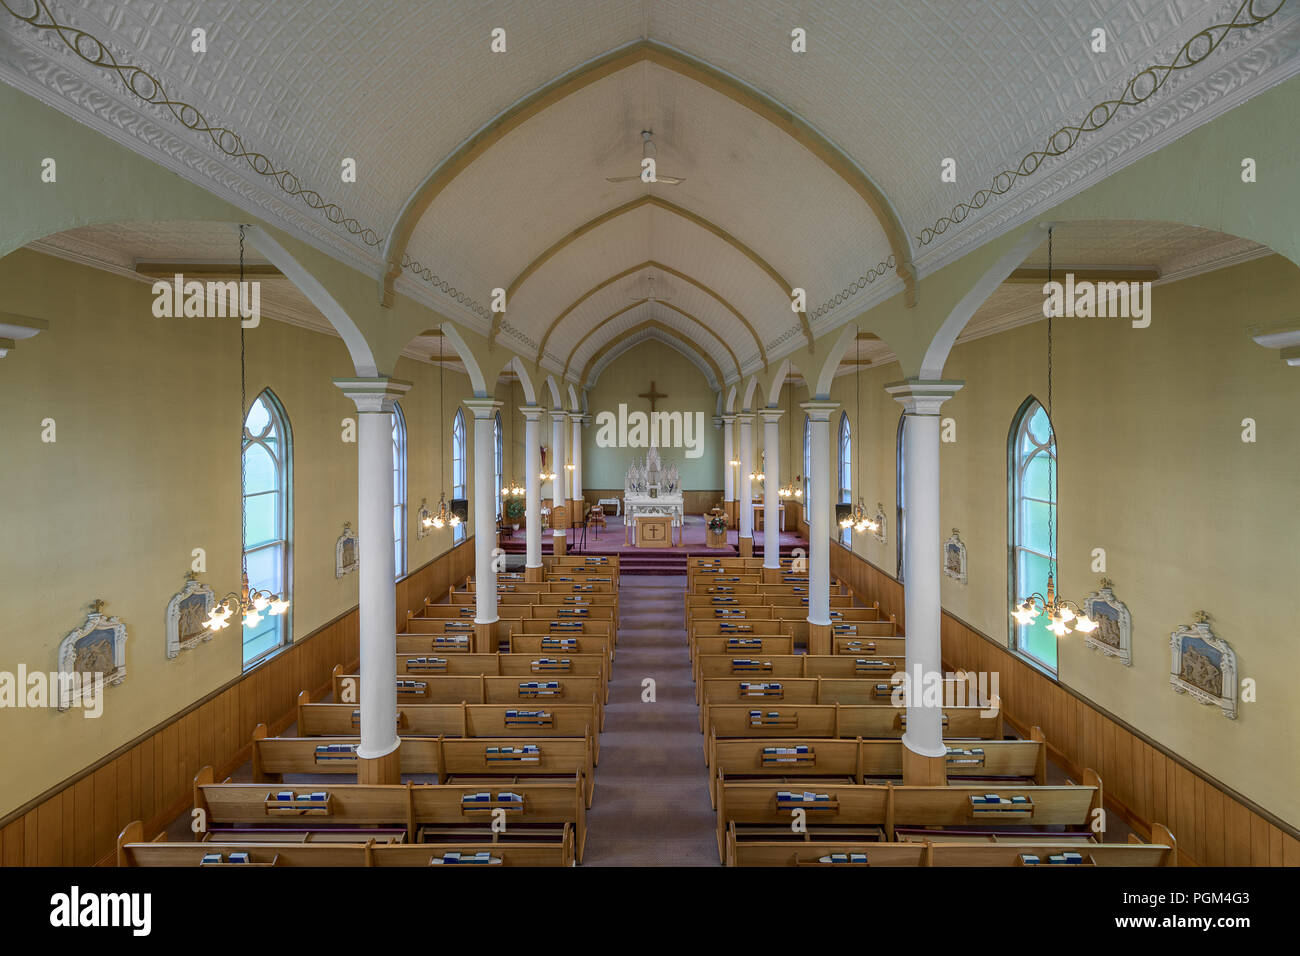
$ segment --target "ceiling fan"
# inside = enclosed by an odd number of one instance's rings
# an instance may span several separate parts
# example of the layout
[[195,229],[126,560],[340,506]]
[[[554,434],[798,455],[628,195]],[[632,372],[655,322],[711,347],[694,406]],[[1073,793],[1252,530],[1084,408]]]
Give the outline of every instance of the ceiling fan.
[[643,141],[643,158],[641,162],[641,172],[636,175],[615,177],[607,177],[607,181],[613,183],[640,181],[648,184],[655,183],[667,185],[676,185],[684,182],[684,178],[661,175],[657,170],[655,157],[656,148],[652,138],[653,134],[651,130],[643,130],[641,134]]
[[660,302],[670,301],[671,296],[660,295],[656,295],[655,290],[655,277],[651,273],[647,278],[648,288],[645,295],[632,295],[628,298],[639,301]]

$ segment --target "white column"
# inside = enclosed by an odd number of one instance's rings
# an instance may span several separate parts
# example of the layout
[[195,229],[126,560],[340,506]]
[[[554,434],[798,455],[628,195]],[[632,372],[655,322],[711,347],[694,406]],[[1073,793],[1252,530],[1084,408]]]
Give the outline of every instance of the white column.
[[471,411],[474,420],[473,501],[475,544],[475,574],[476,624],[490,624],[498,621],[497,575],[493,561],[496,543],[495,492],[495,417],[503,402],[484,398],[469,398],[461,403]]
[[766,454],[764,492],[764,569],[780,569],[779,551],[780,507],[779,487],[780,455],[779,419],[784,412],[780,409],[765,408],[760,412],[764,425],[764,445]]
[[[572,473],[569,499],[577,501],[581,501],[583,497],[582,484],[582,428],[586,417],[578,411],[569,415],[572,424],[571,435],[571,456],[574,467]],[[574,517],[580,520],[583,515],[579,514]]]
[[886,391],[905,408],[904,436],[905,510],[903,534],[906,545],[904,558],[906,655],[906,673],[909,687],[907,728],[902,743],[915,754],[938,758],[946,753],[942,736],[942,706],[922,707],[922,687],[914,687],[917,676],[927,683],[931,674],[942,674],[940,629],[941,619],[940,586],[942,562],[939,497],[940,406],[962,386],[963,382],[910,380],[885,385]]
[[724,487],[724,502],[730,502],[735,501],[734,467],[730,462],[735,458],[734,445],[734,423],[736,418],[735,414],[725,414],[721,416],[723,424],[723,443]]
[[394,402],[411,387],[411,383],[385,377],[335,379],[333,383],[355,402],[358,414],[358,512],[357,517],[360,668],[360,740],[356,755],[366,759],[382,757],[400,745],[394,718],[397,710],[395,636],[396,630],[395,559],[393,540],[393,495],[392,414]]
[[827,625],[831,623],[829,612],[830,583],[829,566],[830,520],[834,508],[830,493],[830,417],[838,407],[838,403],[823,401],[809,401],[800,405],[808,415],[810,423],[810,435],[811,487],[808,493],[815,505],[807,517],[809,528],[809,611],[807,619],[810,624]]
[[540,501],[540,422],[542,410],[539,406],[523,406],[520,410],[525,419],[526,525],[526,568],[542,567]]
[[740,463],[739,467],[740,487],[738,502],[738,518],[739,538],[752,537],[752,483],[749,475],[753,470],[752,423],[754,418],[753,414],[741,413],[736,416],[736,421],[740,434]]
[[[565,458],[565,443],[564,426],[567,416],[563,410],[551,410],[552,438],[552,450],[551,469],[556,475],[552,490],[552,508],[563,506],[565,502],[565,483],[566,479]],[[566,533],[564,529],[553,529],[553,536],[564,536]]]

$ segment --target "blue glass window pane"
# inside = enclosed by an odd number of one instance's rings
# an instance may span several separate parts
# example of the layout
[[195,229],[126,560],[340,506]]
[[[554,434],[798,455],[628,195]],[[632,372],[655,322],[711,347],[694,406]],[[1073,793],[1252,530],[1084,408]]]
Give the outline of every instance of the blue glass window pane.
[[247,496],[245,499],[246,518],[245,549],[279,538],[279,495],[274,493]]
[[284,562],[282,545],[277,545],[250,552],[247,556],[250,587],[270,591],[277,594],[283,594],[282,570]]
[[1055,474],[1055,464],[1046,453],[1038,453],[1024,467],[1021,492],[1030,497],[1046,500],[1054,500],[1052,485]]
[[1048,555],[1054,553],[1049,540],[1055,509],[1053,505],[1025,499],[1021,504],[1021,512],[1022,532],[1019,544]]
[[244,452],[245,480],[245,495],[276,490],[278,482],[277,466],[270,453],[262,445],[254,443],[246,446]]

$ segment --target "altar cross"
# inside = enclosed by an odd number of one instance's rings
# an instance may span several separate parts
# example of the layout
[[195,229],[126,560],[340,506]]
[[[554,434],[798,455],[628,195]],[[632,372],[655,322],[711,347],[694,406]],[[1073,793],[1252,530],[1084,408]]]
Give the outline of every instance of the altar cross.
[[656,389],[656,383],[653,379],[650,389],[647,393],[640,393],[637,397],[647,398],[650,403],[650,410],[652,414],[656,411],[656,400],[667,397],[666,393],[658,393]]

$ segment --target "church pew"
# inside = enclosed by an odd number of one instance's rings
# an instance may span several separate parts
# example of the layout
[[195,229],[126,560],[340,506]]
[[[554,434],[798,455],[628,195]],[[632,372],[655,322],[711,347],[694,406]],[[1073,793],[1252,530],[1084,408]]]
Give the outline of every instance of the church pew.
[[[1083,844],[1093,846],[1088,828],[1092,810],[1101,804],[1100,779],[1091,771],[1085,771],[1085,780],[1092,781],[1081,786],[1025,786],[999,782],[977,786],[901,786],[893,784],[819,784],[812,790],[796,790],[789,784],[737,782],[718,779],[716,786],[717,832],[720,857],[725,863],[727,836],[733,822],[740,842],[748,836],[795,836],[790,828],[796,808],[805,810],[806,831],[801,831],[808,840],[824,839],[895,842],[896,829],[902,826],[962,826],[972,834],[1015,833],[1022,827],[1075,827]],[[983,811],[971,799],[995,794],[1004,800],[1021,799],[1017,810]],[[1049,839],[1072,843],[1068,833],[1054,833]],[[825,799],[804,800],[805,792]]]
[[762,556],[746,558],[742,557],[723,557],[695,556],[688,559],[688,571],[703,570],[707,573],[713,571],[753,569],[760,572],[765,561]]
[[[895,636],[899,634],[893,614],[886,620],[881,620],[881,613],[877,607],[839,606],[831,605],[828,615],[832,625],[848,624],[854,635]],[[807,645],[809,632],[807,619],[808,609],[805,605],[792,607],[771,605],[770,614],[775,619],[789,621],[792,625],[796,644]],[[837,632],[833,628],[832,637]]]
[[[1116,867],[1177,866],[1176,844],[1166,828],[1158,824],[1155,829],[1163,835],[1151,844],[1139,843],[1113,844],[1091,843],[1081,848],[1077,843],[1019,842],[1008,837],[981,843],[907,842],[818,842],[738,840],[734,824],[728,827],[725,860],[727,866],[871,866],[992,867],[1025,865],[1021,855],[1032,855],[1044,862],[1051,856],[1069,852],[1081,853],[1084,864],[1059,864]],[[833,855],[866,857],[864,863],[820,862]]]
[[[584,775],[576,773],[572,782],[498,784],[490,786],[446,784],[406,785],[215,783],[212,767],[206,766],[194,779],[194,807],[202,812],[208,833],[229,827],[254,826],[303,831],[322,830],[346,826],[405,825],[408,844],[427,834],[444,843],[446,837],[480,836],[492,839],[491,825],[500,793],[515,793],[523,798],[506,806],[508,827],[543,825],[549,827],[558,843],[563,823],[573,825],[575,857],[581,861],[586,835]],[[324,793],[326,800],[301,802],[315,812],[304,813],[295,805],[266,799],[282,790],[298,795]],[[489,792],[493,800],[485,802],[472,799],[480,792]]]
[[518,676],[527,679],[540,679],[550,676],[594,676],[600,678],[601,700],[608,702],[609,659],[603,654],[559,654],[535,655],[507,653],[436,656],[398,654],[396,663],[398,676],[416,678],[429,674],[452,676]]
[[[613,619],[617,620],[619,616],[619,605],[617,593],[597,594],[559,594],[513,593],[498,593],[498,614],[506,607],[529,607],[551,609],[556,608],[587,607],[607,609],[613,611]],[[451,603],[458,605],[474,605],[475,595],[470,592],[459,592],[451,596]]]
[[[574,864],[572,827],[565,823],[560,842],[492,844],[478,842],[437,844],[392,844],[369,841],[363,843],[233,842],[168,842],[161,839],[145,843],[143,824],[135,820],[123,830],[117,840],[117,866],[122,867],[183,867],[206,865],[204,859],[216,853],[224,860],[218,866],[333,867],[429,866],[453,853],[468,858],[485,850],[499,863],[486,865],[546,867],[569,866]],[[234,854],[245,854],[249,863],[230,863]],[[456,864],[465,870],[486,864]]]
[[[398,706],[416,703],[449,703],[510,704],[521,707],[551,703],[583,703],[594,700],[596,707],[596,727],[604,729],[603,679],[599,676],[546,675],[514,676],[447,676],[423,675],[398,677]],[[360,675],[345,672],[342,664],[333,669],[333,689],[336,700],[357,704],[360,698]],[[538,684],[536,688],[527,685]]]
[[744,586],[757,587],[762,581],[762,574],[758,571],[741,573],[721,573],[701,575],[688,574],[688,593],[692,594],[699,593],[702,588],[727,586],[740,587]]
[[[708,725],[714,727],[718,738],[749,738],[794,737],[888,739],[902,738],[906,722],[906,708],[883,705],[798,704],[776,703],[764,705],[753,703],[714,704],[709,707]],[[944,739],[999,740],[1003,735],[1000,707],[986,710],[977,706],[943,708]]]
[[[395,717],[398,731],[402,736],[520,737],[591,737],[594,761],[599,761],[599,735],[595,732],[596,722],[595,701],[583,704],[570,703],[528,707],[496,704],[423,704],[399,705]],[[312,702],[305,691],[298,696],[296,732],[303,737],[330,736],[350,737],[359,734],[359,709],[353,704]]]
[[[688,592],[685,599],[685,606],[688,610],[696,608],[735,606],[749,607],[776,606],[790,607],[803,606],[807,599],[807,595],[793,592],[780,593],[732,592],[704,588],[692,593]],[[829,606],[836,609],[854,608],[853,597],[849,595],[833,595],[829,597]],[[720,584],[717,588],[727,587]],[[856,608],[864,611],[868,608]]]
[[703,655],[735,657],[755,657],[767,655],[793,655],[793,639],[788,635],[770,635],[734,634],[726,635],[701,635],[696,637],[693,642],[695,653],[692,669],[692,679],[698,684],[698,662]]
[[[586,800],[590,807],[594,782],[594,759],[589,738],[491,738],[402,737],[399,751],[401,774],[436,774],[438,783],[447,783],[449,778],[562,776],[568,779],[581,772],[587,787]],[[269,737],[265,724],[259,724],[252,737],[253,781],[261,783],[282,781],[283,775],[347,774],[356,777],[356,757],[340,754],[337,747],[356,748],[356,737]],[[323,754],[321,748],[337,748]],[[511,754],[526,747],[531,750]]]
[[896,688],[889,679],[905,663],[902,658],[877,659],[881,666],[876,676],[856,678],[773,678],[758,672],[750,676],[701,678],[697,683],[701,710],[700,719],[702,732],[708,728],[708,711],[712,706],[734,703],[747,703],[756,708],[777,707],[788,704],[843,705],[865,705],[890,703]]
[[[732,677],[738,679],[762,681],[766,680],[785,681],[793,678],[852,679],[868,678],[877,682],[888,682],[905,668],[905,657],[886,657],[882,656],[854,657],[826,655],[777,655],[728,654],[724,655],[700,655],[696,662],[695,673],[697,704],[703,701],[705,680]],[[870,701],[839,701],[845,703],[880,702],[880,695],[873,690]],[[834,703],[836,700],[815,700],[814,703]]]
[[614,651],[608,636],[582,633],[566,634],[532,634],[522,633],[512,629],[508,638],[509,653],[548,656],[582,654],[600,654],[610,661],[614,656]]
[[607,555],[543,555],[542,560],[543,566],[547,568],[560,567],[588,567],[592,566],[607,567],[617,569],[620,563],[620,556],[617,554]]
[[461,630],[444,630],[438,633],[400,633],[396,635],[396,649],[399,654],[467,654],[472,652],[473,633],[472,625],[468,628]]
[[[499,579],[497,585],[497,593],[572,595],[617,595],[617,581],[586,584],[571,582],[548,581],[544,580],[535,582],[509,580],[503,581]],[[476,590],[474,579],[470,577],[462,588],[453,588],[451,594],[475,594]]]
[[[733,619],[732,618],[687,619],[687,639],[688,657],[693,663],[700,651],[697,647],[699,640],[711,638],[724,638],[723,646],[729,650],[734,646],[744,647],[744,642],[759,638],[785,638],[791,641],[791,650],[783,653],[793,653],[792,628],[789,624],[768,618],[755,618]],[[770,654],[780,644],[773,642],[770,646],[765,642],[764,646]],[[752,645],[741,652],[748,653],[755,650]]]
[[[711,728],[707,760],[710,773],[710,800],[714,799],[714,785],[718,779],[756,777],[851,777],[855,783],[903,776],[902,740],[827,739],[802,737],[717,739],[716,728]],[[1041,728],[1033,727],[1030,740],[948,741],[947,778],[1010,778],[1037,785],[1046,784],[1046,747]],[[773,753],[772,748],[794,753]]]
[[840,656],[852,658],[864,656],[905,656],[905,639],[901,636],[881,637],[856,636],[851,638],[839,639],[834,643],[841,645],[834,649],[832,656]]
[[534,634],[580,635],[586,634],[603,636],[610,640],[611,647],[617,646],[617,621],[582,615],[563,615],[547,614],[542,610],[534,608],[531,616],[511,622],[506,634],[512,632]]

